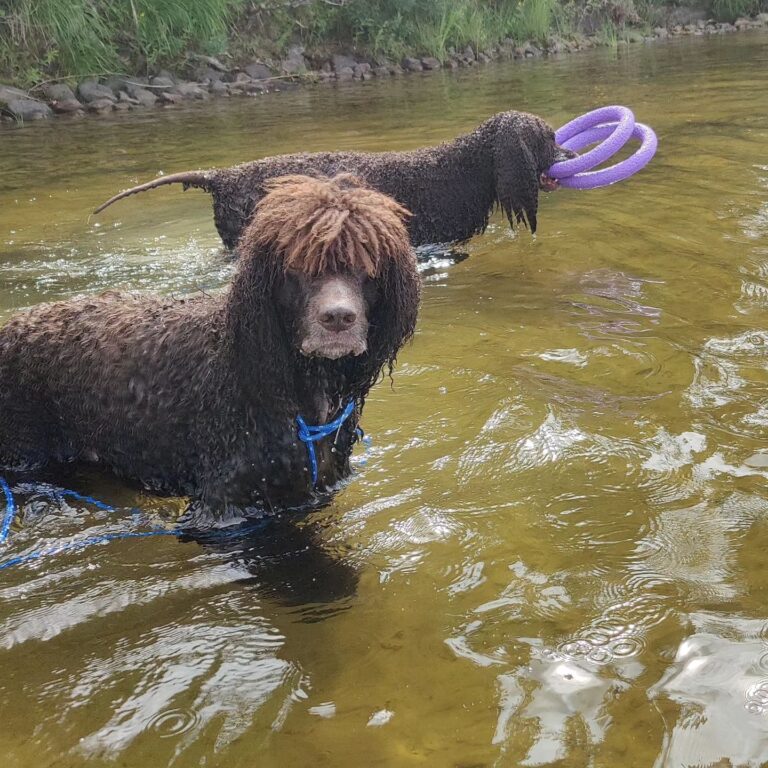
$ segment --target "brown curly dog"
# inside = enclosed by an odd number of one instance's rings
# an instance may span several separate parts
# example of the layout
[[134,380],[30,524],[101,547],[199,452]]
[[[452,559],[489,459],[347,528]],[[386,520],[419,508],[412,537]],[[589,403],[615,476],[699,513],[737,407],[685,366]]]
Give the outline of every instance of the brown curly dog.
[[121,192],[96,209],[97,214],[116,201],[137,193],[169,184],[200,188],[212,195],[215,224],[225,246],[236,246],[271,178],[288,174],[328,175],[351,171],[370,186],[394,198],[413,213],[408,226],[413,245],[462,241],[485,230],[490,216],[496,206],[502,207],[511,225],[527,222],[532,231],[536,232],[539,189],[552,190],[558,185],[545,174],[555,162],[573,157],[574,153],[557,146],[553,129],[539,117],[522,112],[508,111],[492,116],[470,133],[438,146],[403,152],[342,152],[306,153],[272,157],[228,168],[171,174]]

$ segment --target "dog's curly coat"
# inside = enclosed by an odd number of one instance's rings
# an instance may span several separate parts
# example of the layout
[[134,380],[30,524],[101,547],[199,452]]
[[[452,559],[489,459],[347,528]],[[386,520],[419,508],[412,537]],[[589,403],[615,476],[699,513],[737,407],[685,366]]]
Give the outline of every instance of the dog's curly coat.
[[409,234],[414,245],[462,241],[485,230],[491,213],[497,205],[502,208],[511,225],[527,222],[532,231],[536,231],[539,188],[554,186],[545,173],[556,161],[570,158],[574,154],[557,146],[553,129],[538,116],[510,110],[491,117],[470,133],[438,146],[403,152],[341,152],[307,153],[270,157],[228,168],[172,174],[124,191],[97,208],[96,214],[118,200],[145,190],[176,183],[205,190],[212,195],[215,224],[225,245],[235,247],[270,179],[288,174],[331,175],[343,172],[352,172],[372,187],[392,197],[411,211]]
[[[26,470],[53,462],[94,462],[153,490],[198,498],[209,508],[219,512],[228,506],[288,505],[306,502],[313,494],[305,447],[297,438],[296,416],[300,414],[310,423],[327,423],[349,399],[356,402],[355,412],[336,435],[317,444],[320,490],[333,486],[349,472],[349,458],[367,391],[414,332],[420,294],[420,281],[404,221],[408,212],[394,201],[346,176],[328,180],[297,177],[273,181],[240,245],[238,268],[231,287],[220,295],[175,299],[108,292],[99,296],[39,306],[10,320],[0,331],[0,466]],[[295,319],[279,309],[276,298],[292,272],[311,274],[365,272],[380,297],[369,309],[366,352],[333,360],[302,355],[291,339]]]

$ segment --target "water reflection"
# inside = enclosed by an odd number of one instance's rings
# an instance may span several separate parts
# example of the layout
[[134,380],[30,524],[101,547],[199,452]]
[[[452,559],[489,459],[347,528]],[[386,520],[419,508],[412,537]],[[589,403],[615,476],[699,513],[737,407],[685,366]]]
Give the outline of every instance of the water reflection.
[[662,750],[654,764],[655,768],[672,765],[708,765],[725,764],[755,768],[766,765],[768,737],[768,663],[765,620],[751,620],[723,614],[695,613],[690,616],[691,634],[681,643],[669,668],[658,682],[649,689],[649,696],[656,701],[664,716],[665,732]]

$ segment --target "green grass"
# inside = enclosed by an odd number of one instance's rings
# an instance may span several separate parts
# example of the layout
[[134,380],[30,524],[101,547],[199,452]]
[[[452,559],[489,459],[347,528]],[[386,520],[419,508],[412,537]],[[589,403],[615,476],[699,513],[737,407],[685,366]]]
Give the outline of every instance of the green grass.
[[720,21],[734,22],[739,17],[749,16],[758,13],[761,9],[766,7],[766,3],[759,0],[711,0],[710,10],[714,18]]
[[555,27],[554,23],[557,4],[555,0],[523,0],[519,8],[518,19],[514,36],[520,39],[545,40]]
[[450,48],[460,50],[470,45],[477,51],[485,50],[509,36],[519,41],[530,39],[543,40],[560,26],[558,19],[563,15],[558,0],[351,0],[342,4],[315,3],[303,9],[296,23],[307,46],[315,47],[319,44],[342,44],[351,41],[362,51],[397,58],[407,51],[421,55],[428,54],[444,60]]
[[24,67],[31,76],[38,66],[49,66],[55,62],[62,70],[74,72],[97,71],[117,65],[117,52],[109,42],[110,28],[105,19],[96,12],[93,5],[86,0],[11,0],[4,5],[0,22],[0,61],[11,71]]
[[217,53],[225,49],[230,18],[233,11],[238,10],[241,4],[240,0],[126,0],[115,2],[104,2],[105,7],[112,6],[116,17],[115,22],[124,24],[128,40],[144,57],[151,64],[175,59],[191,45],[204,53]]
[[617,48],[620,37],[620,30],[615,24],[607,20],[598,31],[596,37],[600,44],[608,47]]
[[18,82],[41,80],[45,75],[61,73],[74,76],[175,62],[188,48],[207,53],[219,52],[226,47],[229,27],[235,13],[243,7],[245,0],[5,0],[0,5],[0,68]]

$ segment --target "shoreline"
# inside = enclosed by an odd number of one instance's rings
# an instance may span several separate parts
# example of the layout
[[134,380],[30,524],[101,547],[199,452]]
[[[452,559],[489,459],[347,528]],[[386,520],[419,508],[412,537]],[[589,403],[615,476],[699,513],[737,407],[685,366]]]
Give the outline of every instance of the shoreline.
[[[0,125],[17,128],[26,124],[59,117],[72,119],[110,114],[115,111],[128,111],[162,107],[169,108],[181,103],[231,97],[254,96],[294,89],[307,85],[360,80],[383,79],[446,69],[450,70],[539,57],[559,56],[611,45],[600,36],[576,33],[567,37],[551,36],[545,45],[530,41],[520,44],[509,38],[487,50],[477,52],[470,46],[459,52],[450,49],[444,62],[432,57],[405,56],[399,63],[377,57],[348,54],[312,54],[295,45],[279,63],[269,60],[255,60],[244,65],[227,67],[214,57],[198,55],[189,57],[194,63],[191,79],[184,79],[166,70],[161,70],[152,78],[105,73],[84,78],[74,88],[67,83],[74,79],[64,77],[42,83],[28,90],[0,83]],[[614,47],[654,43],[669,39],[768,30],[768,13],[762,13],[752,18],[741,18],[732,23],[701,19],[654,28],[649,35],[630,29],[611,43]]]

